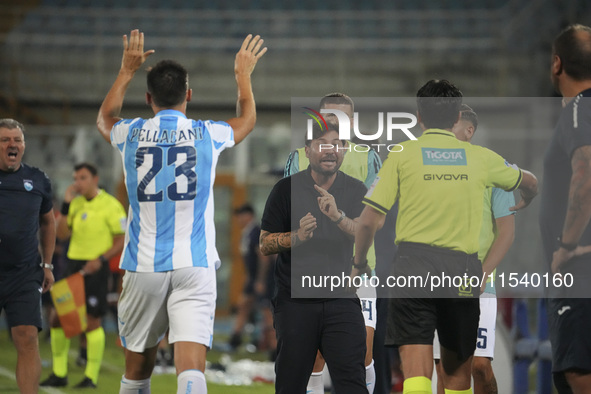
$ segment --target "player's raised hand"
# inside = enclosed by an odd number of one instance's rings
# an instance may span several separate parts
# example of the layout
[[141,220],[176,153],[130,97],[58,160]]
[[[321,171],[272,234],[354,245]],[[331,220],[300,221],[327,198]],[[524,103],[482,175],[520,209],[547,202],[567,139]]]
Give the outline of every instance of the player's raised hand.
[[240,49],[236,55],[234,71],[236,75],[245,75],[250,76],[254,69],[257,62],[267,51],[267,47],[261,48],[264,41],[258,34],[253,38],[252,34],[249,34],[244,40]]
[[127,72],[132,74],[136,72],[150,55],[154,53],[154,50],[149,50],[144,52],[144,34],[137,29],[131,31],[129,38],[125,34],[123,37],[123,45],[124,49],[123,54],[121,67],[121,71]]

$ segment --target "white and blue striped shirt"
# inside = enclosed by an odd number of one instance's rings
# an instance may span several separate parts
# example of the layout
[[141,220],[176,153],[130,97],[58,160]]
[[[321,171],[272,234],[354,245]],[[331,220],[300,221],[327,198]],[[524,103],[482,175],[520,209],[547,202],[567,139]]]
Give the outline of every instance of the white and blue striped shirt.
[[215,241],[213,187],[218,157],[222,150],[234,146],[234,135],[231,126],[224,122],[205,121],[188,119],[183,113],[173,110],[163,110],[151,119],[124,119],[115,124],[111,132],[111,143],[121,152],[130,206],[127,232],[120,267],[125,270],[141,272],[161,272],[194,266],[208,267],[214,264],[217,268],[220,263]]

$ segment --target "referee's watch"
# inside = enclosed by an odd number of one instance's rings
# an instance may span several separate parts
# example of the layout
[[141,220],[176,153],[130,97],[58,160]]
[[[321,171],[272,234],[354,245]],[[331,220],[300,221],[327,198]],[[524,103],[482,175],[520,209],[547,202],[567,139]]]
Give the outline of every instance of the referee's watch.
[[558,244],[559,248],[562,248],[570,252],[576,249],[577,245],[578,247],[577,243],[571,243],[573,244],[568,243],[564,243],[562,240],[562,237],[558,237]]
[[44,263],[43,261],[40,265],[41,267],[45,269],[46,268],[50,270],[51,271],[53,271],[54,267],[54,265],[49,263]]

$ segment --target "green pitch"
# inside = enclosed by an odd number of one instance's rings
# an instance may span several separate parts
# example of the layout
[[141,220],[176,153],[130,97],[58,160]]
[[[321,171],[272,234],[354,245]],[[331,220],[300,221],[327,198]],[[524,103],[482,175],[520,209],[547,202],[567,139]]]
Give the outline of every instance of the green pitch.
[[[118,393],[120,380],[124,370],[124,359],[123,350],[116,345],[116,335],[108,332],[105,352],[97,390],[87,389],[83,391],[95,393]],[[13,345],[8,336],[8,332],[5,330],[0,332],[0,393],[18,393],[14,372],[16,364],[16,352]],[[274,392],[273,384],[256,383],[251,386],[230,386],[208,383],[208,393],[215,394],[269,394]],[[151,382],[151,391],[155,394],[176,392],[176,375],[153,375]],[[77,340],[72,340],[69,363],[69,386],[73,386],[83,379],[84,367],[78,367],[75,363],[75,356],[78,346]],[[39,342],[43,368],[41,379],[45,379],[51,372],[51,353],[49,341],[44,340],[44,335],[42,331]],[[67,387],[58,389],[52,388],[46,391],[41,388],[39,392],[56,394],[71,393],[78,393],[82,391]],[[215,361],[219,358],[220,354],[213,351],[208,354],[208,360]],[[251,357],[260,360],[266,357],[261,354],[256,354]],[[238,353],[234,359],[244,358],[245,353]]]

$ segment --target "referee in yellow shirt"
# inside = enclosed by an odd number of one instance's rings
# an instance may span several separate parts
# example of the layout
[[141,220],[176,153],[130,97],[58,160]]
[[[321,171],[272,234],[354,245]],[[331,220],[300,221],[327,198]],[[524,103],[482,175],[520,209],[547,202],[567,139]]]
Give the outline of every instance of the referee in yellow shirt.
[[[74,166],[74,183],[66,190],[61,217],[58,222],[57,237],[63,240],[70,238],[66,276],[82,271],[84,278],[86,297],[88,325],[86,333],[87,345],[87,361],[84,379],[74,387],[80,388],[96,388],[105,345],[105,334],[100,322],[107,310],[107,289],[109,277],[109,260],[120,253],[123,249],[126,220],[125,210],[119,201],[98,187],[99,176],[96,167],[85,162]],[[50,322],[51,345],[53,357],[53,372],[40,386],[62,387],[67,385],[68,353],[70,342],[65,336],[55,313]]]
[[[399,283],[389,311],[387,344],[399,346],[405,380],[403,392],[416,394],[431,393],[431,378],[433,371],[433,336],[437,328],[441,345],[441,360],[444,371],[445,393],[472,394],[470,386],[472,356],[475,349],[479,315],[479,286],[471,287],[464,284],[449,285],[435,293],[430,293],[430,281],[425,289],[420,289],[417,283],[411,286],[411,275],[427,280],[429,274],[442,276],[443,272],[450,277],[475,276],[482,277],[482,267],[477,257],[480,229],[483,213],[483,197],[485,189],[492,186],[509,191],[520,188],[522,200],[511,210],[516,210],[526,207],[537,193],[537,181],[534,175],[510,165],[501,157],[488,149],[457,140],[451,130],[459,119],[462,95],[458,88],[444,80],[430,80],[417,93],[418,119],[424,132],[420,139],[402,142],[403,151],[390,153],[372,186],[364,198],[365,207],[360,217],[355,239],[354,275],[358,275],[367,263],[366,254],[377,229],[381,228],[386,214],[398,199],[399,211],[396,224],[398,251],[391,274]],[[409,279],[403,287],[402,279]]]

